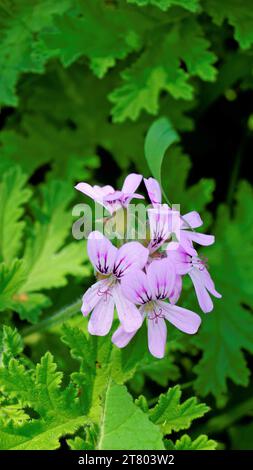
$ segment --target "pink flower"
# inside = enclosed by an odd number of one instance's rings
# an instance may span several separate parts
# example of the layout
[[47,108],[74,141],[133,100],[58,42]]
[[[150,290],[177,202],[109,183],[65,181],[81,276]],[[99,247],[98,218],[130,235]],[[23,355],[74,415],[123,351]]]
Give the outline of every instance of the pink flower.
[[[192,255],[196,255],[197,253],[193,246],[193,242],[206,246],[213,244],[215,240],[214,236],[196,232],[194,229],[200,227],[203,223],[203,222],[199,214],[195,211],[193,211],[181,216],[179,212],[171,209],[167,204],[161,204],[162,200],[162,195],[159,183],[153,178],[143,179],[151,202],[154,208],[149,210],[149,221],[154,244],[150,246],[153,252],[158,249],[171,234],[175,233],[178,238],[178,242],[186,251]],[[168,219],[166,219],[166,211],[168,215]]]
[[181,216],[180,237],[179,243],[185,250],[187,252],[193,256],[198,254],[197,253],[193,246],[193,242],[197,243],[203,246],[208,246],[214,244],[215,238],[213,235],[209,235],[197,232],[194,229],[199,227],[204,224],[200,216],[197,211],[193,211]]
[[92,186],[86,183],[80,183],[75,186],[75,188],[84,194],[92,198],[96,202],[100,204],[106,208],[111,214],[123,207],[127,207],[131,199],[135,198],[144,199],[142,195],[135,193],[141,182],[143,176],[133,173],[127,176],[125,180],[121,191],[115,190],[112,186],[108,185],[103,187],[97,186]]
[[113,320],[115,305],[120,321],[123,326],[125,331],[130,332],[134,331],[140,327],[142,323],[142,318],[137,308],[122,294],[121,281],[127,273],[131,270],[132,276],[135,277],[135,269],[139,269],[144,267],[148,258],[149,251],[139,243],[134,241],[125,244],[118,249],[104,236],[99,231],[94,231],[89,235],[87,247],[89,257],[97,273],[100,280],[87,290],[83,297],[82,313],[85,317],[92,311],[88,326],[88,330],[90,334],[102,336],[106,335],[110,330]]
[[[126,275],[122,281],[122,289],[123,293],[128,299],[132,303],[140,306],[140,312],[142,316],[142,322],[146,317],[148,325],[148,346],[151,354],[158,358],[164,357],[166,344],[167,330],[165,319],[182,331],[189,334],[195,334],[200,326],[201,320],[199,316],[195,313],[186,309],[173,305],[164,301],[173,294],[176,274],[173,266],[167,259],[154,261],[148,266],[146,275],[143,271],[136,269],[134,275]],[[115,332],[112,338],[113,343],[117,346],[121,348],[127,345],[137,331],[126,332],[122,324]]]
[[214,283],[206,267],[207,261],[205,258],[202,258],[197,255],[191,255],[185,251],[182,247],[179,247],[178,250],[172,251],[167,252],[168,259],[172,262],[175,267],[177,274],[181,276],[187,274],[190,276],[194,286],[198,300],[200,306],[203,312],[208,313],[213,309],[213,303],[210,294],[211,294],[217,298],[223,297],[216,291]]

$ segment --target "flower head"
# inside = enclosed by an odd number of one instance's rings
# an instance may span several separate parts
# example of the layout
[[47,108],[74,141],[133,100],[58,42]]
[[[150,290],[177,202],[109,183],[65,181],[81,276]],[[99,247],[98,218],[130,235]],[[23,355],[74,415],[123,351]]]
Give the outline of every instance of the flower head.
[[[139,306],[142,320],[147,319],[148,329],[148,344],[151,354],[161,359],[165,353],[165,349],[167,333],[165,319],[185,333],[192,334],[196,333],[200,325],[201,321],[200,317],[195,313],[191,311],[166,302],[173,294],[173,290],[175,285],[176,275],[173,265],[168,259],[154,261],[148,266],[146,274],[141,270],[136,269],[134,277],[130,275],[126,275],[122,281],[122,290],[124,295],[134,304]],[[112,340],[119,347],[124,347],[132,338],[136,332],[126,332],[123,326],[120,326],[114,334]]]
[[181,246],[177,251],[171,251],[167,252],[168,259],[172,262],[175,267],[177,274],[181,276],[188,273],[193,283],[198,300],[200,306],[203,312],[208,313],[213,309],[213,303],[210,294],[217,298],[221,298],[222,297],[216,289],[213,281],[207,269],[207,258],[202,257],[197,255],[191,255],[185,251]]
[[84,294],[83,299],[82,312],[85,317],[92,311],[88,326],[89,333],[96,335],[106,335],[110,330],[113,320],[115,306],[121,323],[127,332],[135,331],[141,325],[142,321],[141,316],[138,310],[122,293],[121,282],[125,275],[130,271],[134,277],[134,269],[140,269],[144,267],[147,261],[148,255],[148,250],[139,243],[134,241],[125,244],[118,249],[103,235],[99,231],[94,231],[89,236],[87,246],[88,254],[99,280]]
[[92,186],[84,182],[78,183],[75,187],[77,190],[90,197],[96,202],[104,207],[112,214],[118,210],[126,207],[133,198],[143,199],[144,197],[142,195],[135,193],[136,190],[139,186],[142,180],[142,175],[132,173],[127,176],[123,184],[122,190],[115,190],[112,186],[108,185],[103,187],[97,186]]

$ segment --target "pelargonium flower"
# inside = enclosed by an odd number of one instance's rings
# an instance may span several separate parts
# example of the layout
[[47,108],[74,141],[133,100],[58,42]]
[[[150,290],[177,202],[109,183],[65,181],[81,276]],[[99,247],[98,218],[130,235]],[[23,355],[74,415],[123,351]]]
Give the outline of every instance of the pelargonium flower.
[[126,243],[118,249],[103,235],[97,231],[92,231],[88,238],[87,247],[88,254],[96,272],[99,280],[91,287],[86,292],[83,297],[82,312],[84,316],[91,315],[88,325],[88,330],[90,334],[102,336],[106,335],[110,330],[113,320],[115,305],[119,319],[125,331],[130,332],[134,331],[139,328],[142,323],[142,319],[137,307],[126,298],[122,292],[121,282],[125,275],[130,271],[132,276],[135,277],[135,269],[140,269],[144,267],[148,258],[149,251],[139,243],[134,241]]
[[[182,331],[189,334],[194,334],[198,331],[201,321],[200,317],[196,313],[181,307],[169,303],[164,300],[171,298],[170,297],[173,291],[176,276],[174,268],[171,262],[165,259],[152,262],[147,268],[146,274],[140,269],[135,270],[134,276],[130,274],[125,276],[122,281],[122,289],[123,293],[128,299],[132,303],[140,306],[140,312],[142,316],[142,322],[146,317],[148,328],[148,346],[151,354],[158,358],[164,358],[167,334],[167,329],[165,319]],[[120,348],[125,347],[133,337],[137,330],[132,332],[126,332],[122,324],[114,333],[112,339],[113,343]]]
[[[193,246],[193,241],[201,245],[206,246],[213,244],[215,240],[214,236],[197,232],[193,229],[200,227],[203,223],[203,222],[200,216],[196,211],[193,211],[181,216],[178,211],[178,220],[180,220],[180,226],[176,228],[176,236],[178,236],[178,243],[192,256],[197,255],[197,253]],[[159,183],[153,178],[144,179],[144,181],[149,197],[154,209],[151,209],[151,213],[157,211],[157,228],[152,231],[158,230],[156,231],[160,234],[161,242],[169,233],[169,229],[170,227],[171,233],[175,231],[175,224],[172,217],[176,218],[177,211],[173,210],[166,204],[162,204],[162,195]],[[166,223],[166,209],[168,212],[168,220]],[[155,221],[155,217],[153,214],[153,224]],[[159,214],[161,211],[161,215],[159,220]],[[162,228],[166,226],[166,229]]]
[[167,252],[168,259],[172,262],[175,267],[177,274],[181,276],[187,274],[190,276],[194,286],[198,300],[200,306],[203,312],[208,313],[213,309],[213,303],[210,294],[211,294],[217,298],[222,298],[221,294],[218,293],[216,289],[213,281],[207,269],[207,259],[196,255],[192,255],[188,253],[181,247],[176,250]]
[[112,214],[116,211],[122,208],[125,208],[133,198],[143,199],[145,198],[141,195],[135,192],[139,186],[142,180],[142,175],[132,173],[127,176],[123,184],[122,190],[115,190],[112,186],[108,185],[101,187],[96,185],[92,186],[84,182],[78,183],[75,187],[77,190],[90,197],[96,202],[104,207]]
[[197,256],[197,251],[193,246],[193,242],[197,243],[203,246],[208,246],[213,244],[215,240],[215,236],[196,232],[194,229],[199,227],[204,224],[200,216],[195,210],[184,215],[180,219],[180,240],[178,240],[179,243],[185,250],[187,252],[193,256]]

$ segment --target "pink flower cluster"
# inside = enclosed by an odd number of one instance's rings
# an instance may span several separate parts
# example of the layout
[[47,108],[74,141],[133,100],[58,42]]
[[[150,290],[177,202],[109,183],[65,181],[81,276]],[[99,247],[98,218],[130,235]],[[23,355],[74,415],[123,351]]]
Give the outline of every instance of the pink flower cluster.
[[[96,273],[97,281],[83,296],[82,312],[85,317],[91,313],[88,325],[89,334],[104,336],[110,331],[116,309],[120,324],[112,337],[112,342],[120,348],[125,347],[134,336],[145,320],[147,321],[148,337],[148,346],[151,353],[158,358],[164,358],[167,333],[166,320],[184,333],[195,334],[198,330],[201,323],[200,316],[189,310],[176,305],[181,294],[183,276],[189,275],[193,283],[200,307],[205,312],[209,312],[214,308],[210,294],[218,298],[222,297],[216,290],[207,268],[205,258],[198,255],[193,243],[206,246],[214,243],[214,237],[194,231],[203,224],[198,212],[191,212],[179,217],[179,227],[176,242],[172,240],[172,228],[171,220],[175,213],[168,205],[162,203],[161,189],[158,182],[152,178],[144,180],[152,207],[148,210],[149,232],[150,236],[146,243],[135,241],[126,242],[118,249],[103,234],[97,231],[90,233],[87,244],[88,254]],[[126,178],[121,191],[116,191],[110,186],[101,187],[80,183],[76,188],[104,206],[111,214],[120,209],[126,209],[132,198],[142,198],[136,191],[142,179],[141,175],[131,174]]]

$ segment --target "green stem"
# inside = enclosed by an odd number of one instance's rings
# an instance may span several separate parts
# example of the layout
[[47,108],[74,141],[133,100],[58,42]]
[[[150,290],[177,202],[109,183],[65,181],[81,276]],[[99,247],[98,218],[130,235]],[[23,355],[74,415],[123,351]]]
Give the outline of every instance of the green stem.
[[236,155],[231,173],[231,174],[228,191],[227,196],[227,203],[230,208],[231,208],[233,204],[233,200],[235,191],[239,176],[242,159],[244,152],[246,142],[247,138],[247,132],[245,136],[244,136],[240,146]]
[[70,318],[80,311],[82,303],[80,299],[74,303],[64,308],[50,317],[49,317],[44,320],[43,320],[37,324],[29,326],[23,329],[21,333],[23,337],[26,337],[34,333],[40,332],[44,330],[48,329],[60,323],[61,323]]

